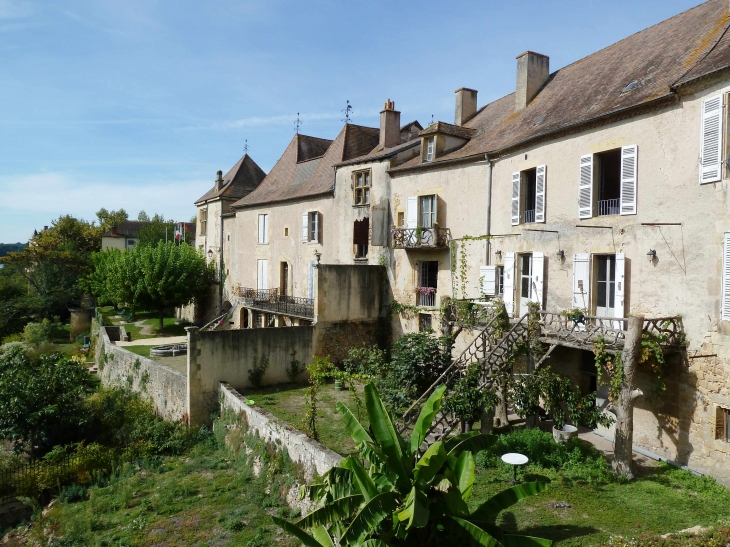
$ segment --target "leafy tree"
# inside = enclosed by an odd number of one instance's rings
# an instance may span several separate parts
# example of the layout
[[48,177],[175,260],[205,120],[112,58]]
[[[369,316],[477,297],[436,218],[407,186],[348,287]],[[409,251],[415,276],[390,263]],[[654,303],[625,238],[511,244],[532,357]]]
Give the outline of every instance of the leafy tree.
[[141,227],[139,234],[139,240],[138,245],[145,246],[154,246],[160,243],[170,242],[174,241],[175,225],[174,221],[164,221],[163,217],[155,215],[150,223]]
[[43,356],[38,359],[30,359],[23,347],[14,345],[0,353],[0,437],[13,441],[17,451],[27,447],[32,456],[43,453],[55,445],[69,442],[76,439],[86,419],[84,397],[93,390],[90,374],[83,365],[59,353]]
[[128,213],[122,208],[118,210],[113,210],[109,211],[102,207],[96,214],[102,234],[111,228],[117,226],[122,222],[128,220]]
[[483,374],[481,365],[477,362],[472,362],[467,367],[466,372],[463,377],[456,381],[450,393],[444,397],[444,409],[460,418],[462,432],[470,431],[474,422],[479,419],[483,410],[487,408],[493,408],[498,400],[496,394],[488,389],[479,386]]
[[159,311],[159,329],[163,328],[164,309],[168,307],[183,306],[198,298],[203,297],[215,278],[215,270],[198,251],[187,245],[178,245],[173,242],[151,246],[139,246],[125,252],[108,250],[94,255],[95,272],[88,277],[87,283],[93,294],[108,303],[125,303],[138,310],[143,309]]
[[147,214],[143,209],[142,211],[140,211],[138,215],[137,220],[143,222],[149,222],[150,220],[149,216]]
[[370,383],[365,389],[366,405],[372,433],[365,430],[348,408],[338,402],[338,409],[362,457],[369,465],[367,469],[358,458],[351,456],[325,474],[322,481],[308,486],[309,495],[321,506],[293,524],[273,516],[274,522],[309,547],[334,546],[333,536],[338,537],[338,545],[389,546],[427,546],[450,544],[470,544],[488,546],[551,546],[550,540],[507,534],[492,523],[499,513],[525,497],[537,494],[546,488],[545,482],[524,483],[499,493],[471,512],[467,504],[475,478],[474,453],[493,445],[496,437],[469,433],[434,443],[420,456],[420,448],[435,416],[439,413],[445,386],[439,387],[429,398],[422,410],[408,441],[398,435],[374,385]]
[[10,252],[20,252],[25,248],[26,244],[18,242],[19,243],[0,243],[0,257],[5,256]]

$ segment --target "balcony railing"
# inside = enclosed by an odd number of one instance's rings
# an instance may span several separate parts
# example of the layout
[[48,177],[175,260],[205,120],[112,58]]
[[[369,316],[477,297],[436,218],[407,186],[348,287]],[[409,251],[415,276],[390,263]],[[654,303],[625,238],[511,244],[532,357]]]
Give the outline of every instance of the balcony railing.
[[534,209],[532,210],[525,210],[524,213],[524,223],[527,224],[531,223],[535,223],[535,211]]
[[597,205],[597,216],[603,216],[620,215],[620,199],[610,199],[608,200],[598,200]]
[[314,300],[312,299],[281,295],[278,294],[278,288],[272,289],[257,289],[242,287],[238,286],[234,291],[234,295],[244,299],[245,305],[249,307],[273,312],[278,314],[309,318],[314,318]]
[[417,305],[424,307],[436,307],[436,292],[435,288],[427,287],[421,287],[417,289]]
[[448,246],[450,239],[450,230],[446,228],[432,227],[434,228],[422,228],[393,228],[392,232],[393,248],[400,248],[404,249],[415,248],[439,248]]

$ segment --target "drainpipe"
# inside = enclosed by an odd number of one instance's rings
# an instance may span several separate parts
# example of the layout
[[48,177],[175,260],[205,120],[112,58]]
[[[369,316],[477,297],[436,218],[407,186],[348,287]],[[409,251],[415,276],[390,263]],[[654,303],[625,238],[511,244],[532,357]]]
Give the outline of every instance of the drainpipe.
[[[487,199],[486,222],[486,235],[491,235],[491,218],[492,196],[492,184],[493,162],[489,159],[488,154],[485,154],[484,159],[487,163]],[[491,247],[491,239],[486,239],[486,250],[485,265],[490,265]]]

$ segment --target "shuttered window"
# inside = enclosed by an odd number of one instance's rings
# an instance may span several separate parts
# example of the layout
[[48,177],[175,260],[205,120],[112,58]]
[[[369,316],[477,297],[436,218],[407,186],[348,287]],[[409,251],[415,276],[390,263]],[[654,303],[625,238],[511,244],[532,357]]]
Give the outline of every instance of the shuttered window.
[[497,294],[496,285],[496,266],[480,266],[480,273],[482,293],[487,296],[493,296]]
[[512,174],[512,182],[511,205],[511,225],[519,225],[520,219],[520,195],[521,177],[519,172],[517,172]]
[[545,222],[545,206],[546,184],[546,165],[539,165],[536,169],[535,201],[535,222],[540,223]]
[[726,232],[724,235],[723,244],[722,278],[722,291],[721,314],[722,321],[730,321],[730,232]]
[[636,214],[637,192],[637,169],[638,149],[636,145],[632,145],[622,147],[621,152],[621,175],[620,198],[620,215],[629,215]]
[[699,180],[700,184],[716,182],[721,180],[722,148],[722,97],[719,95],[703,101],[702,110],[701,142],[700,153]]
[[593,188],[594,184],[593,177],[593,155],[585,155],[580,158],[579,193],[579,219],[590,218],[593,216]]
[[264,244],[268,243],[268,214],[259,214],[258,217],[258,244]]
[[573,296],[572,307],[584,310],[589,310],[591,305],[590,298],[590,254],[586,253],[576,253],[573,257]]
[[322,230],[322,213],[315,211],[302,214],[302,242],[321,242]]

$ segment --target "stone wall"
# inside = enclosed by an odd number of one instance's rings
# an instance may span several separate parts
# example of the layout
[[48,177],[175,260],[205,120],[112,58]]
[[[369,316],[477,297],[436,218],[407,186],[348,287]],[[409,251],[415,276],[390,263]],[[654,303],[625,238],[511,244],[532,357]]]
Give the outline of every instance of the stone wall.
[[376,345],[383,347],[388,341],[386,320],[377,320],[375,321],[365,321],[333,323],[320,330],[318,344],[321,348],[322,355],[329,356],[331,362],[340,363],[347,357],[350,349],[365,346],[370,347]]
[[304,433],[294,428],[270,414],[257,407],[247,405],[244,398],[226,382],[221,382],[219,386],[219,398],[222,411],[229,410],[243,417],[248,425],[250,431],[254,431],[263,439],[270,444],[280,446],[287,449],[290,459],[294,462],[302,465],[306,479],[311,480],[315,473],[322,475],[331,468],[339,464],[343,458],[338,454],[306,436]]
[[106,386],[122,386],[140,394],[145,398],[151,400],[157,413],[164,419],[175,421],[187,420],[187,379],[185,375],[147,358],[138,355],[113,344],[106,330],[111,330],[118,337],[118,327],[101,327],[96,341],[95,358],[102,384]]
[[94,307],[88,307],[86,308],[80,308],[70,309],[70,341],[74,341],[78,335],[90,333],[92,318],[94,314]]

